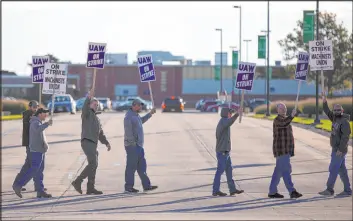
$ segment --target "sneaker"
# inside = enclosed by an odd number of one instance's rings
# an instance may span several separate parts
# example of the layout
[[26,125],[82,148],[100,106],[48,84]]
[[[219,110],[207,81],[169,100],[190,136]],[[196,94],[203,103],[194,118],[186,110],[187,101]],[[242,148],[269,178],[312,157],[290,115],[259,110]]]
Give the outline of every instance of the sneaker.
[[78,193],[82,194],[82,190],[81,185],[83,183],[76,180],[71,183],[74,188]]
[[18,197],[22,198],[21,189],[23,188],[13,185],[12,187],[15,193]]
[[103,192],[95,189],[95,188],[91,189],[87,189],[86,194],[89,195],[99,195],[103,194]]
[[330,191],[326,189],[327,190],[322,191],[317,194],[319,194],[323,196],[330,196],[334,195],[334,192],[332,191]]
[[268,197],[271,198],[284,198],[284,196],[278,193],[274,193],[276,194],[268,194]]
[[344,191],[336,195],[338,197],[345,197],[352,196],[352,192],[348,192]]
[[212,193],[213,196],[227,196],[227,194],[220,191]]
[[151,186],[149,187],[144,189],[144,192],[150,191],[154,190],[158,188],[158,186]]
[[244,190],[235,190],[235,191],[230,193],[230,196],[232,196],[236,194],[240,194],[244,192]]
[[295,190],[290,194],[290,198],[293,199],[299,198],[303,196],[303,195]]
[[139,191],[139,190],[132,188],[131,189],[127,189],[126,188],[125,193],[138,193]]
[[47,193],[44,191],[42,192],[37,192],[37,198],[52,198],[52,195]]

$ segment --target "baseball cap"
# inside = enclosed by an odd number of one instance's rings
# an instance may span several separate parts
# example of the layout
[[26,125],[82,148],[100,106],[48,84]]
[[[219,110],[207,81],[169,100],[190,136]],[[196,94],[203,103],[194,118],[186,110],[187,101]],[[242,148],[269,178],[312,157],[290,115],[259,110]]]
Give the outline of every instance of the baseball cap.
[[37,116],[42,113],[49,113],[50,111],[46,109],[42,108],[39,108],[34,115]]
[[39,105],[39,103],[37,101],[33,100],[31,100],[28,105],[30,107],[38,107]]
[[133,99],[132,106],[139,105],[143,105],[143,103],[140,103],[142,102],[138,99],[135,99],[134,101]]

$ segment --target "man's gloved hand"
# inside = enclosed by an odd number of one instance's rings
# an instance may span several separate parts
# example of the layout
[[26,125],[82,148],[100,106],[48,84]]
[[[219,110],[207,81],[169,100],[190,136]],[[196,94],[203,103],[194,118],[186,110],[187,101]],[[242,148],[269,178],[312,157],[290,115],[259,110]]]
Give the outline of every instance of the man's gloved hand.
[[150,112],[151,116],[152,115],[156,113],[156,108],[152,108]]

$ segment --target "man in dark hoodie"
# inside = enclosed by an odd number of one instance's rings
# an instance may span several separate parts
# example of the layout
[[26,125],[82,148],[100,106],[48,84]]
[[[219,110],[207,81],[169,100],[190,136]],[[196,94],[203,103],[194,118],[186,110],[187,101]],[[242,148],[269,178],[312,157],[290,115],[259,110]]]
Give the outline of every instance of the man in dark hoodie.
[[245,192],[242,190],[237,190],[233,178],[232,170],[233,171],[231,159],[230,154],[231,147],[231,143],[230,128],[236,120],[242,110],[240,110],[232,116],[233,111],[229,108],[222,108],[220,113],[221,117],[218,123],[216,130],[216,148],[217,162],[218,160],[217,166],[217,170],[214,178],[213,187],[213,191],[212,196],[226,196],[227,194],[220,191],[220,182],[221,176],[225,170],[226,174],[227,180],[229,190],[231,195],[239,194]]
[[325,113],[328,117],[332,123],[332,130],[330,138],[330,142],[332,149],[330,166],[329,167],[329,176],[326,185],[327,187],[325,191],[319,192],[320,195],[329,196],[334,195],[334,187],[338,174],[339,174],[342,181],[344,185],[344,191],[336,195],[341,196],[352,196],[352,191],[347,170],[345,163],[345,159],[348,151],[348,146],[349,136],[351,132],[349,121],[350,115],[343,113],[343,109],[341,105],[337,104],[333,105],[333,111],[330,110],[328,106],[325,94],[322,94],[323,100],[323,108]]
[[35,185],[35,189],[37,192],[37,198],[42,198],[40,197],[48,198],[52,197],[51,194],[46,193],[44,189],[43,181],[44,175],[43,175],[45,164],[45,154],[49,148],[44,131],[48,126],[52,125],[52,120],[47,121],[49,122],[43,123],[46,118],[49,111],[42,108],[39,108],[31,119],[30,122],[29,137],[29,141],[30,157],[31,165],[14,183],[12,187],[18,197],[22,198],[21,189],[27,182],[33,178]]
[[154,107],[149,113],[142,117],[139,116],[141,109],[142,102],[137,99],[132,102],[132,106],[127,112],[124,119],[124,144],[127,156],[126,162],[125,179],[125,192],[130,193],[137,193],[140,191],[134,188],[134,179],[136,170],[141,180],[144,191],[149,191],[154,190],[158,188],[157,186],[152,186],[149,178],[147,175],[147,165],[145,157],[144,148],[144,140],[143,123],[147,122],[147,120],[151,118],[154,113],[156,113],[156,109]]
[[86,194],[94,194],[96,195],[103,194],[103,192],[95,189],[95,181],[96,173],[98,165],[98,153],[97,149],[98,141],[106,145],[108,151],[110,151],[111,147],[103,131],[102,126],[98,117],[96,115],[101,113],[97,111],[99,102],[94,96],[93,90],[91,90],[88,95],[84,103],[81,116],[82,120],[81,145],[82,149],[87,157],[88,164],[81,173],[72,183],[72,184],[76,191],[82,194],[81,184],[85,178],[88,178]]
[[294,108],[290,116],[286,116],[287,112],[287,106],[283,103],[278,103],[276,106],[278,115],[273,122],[273,154],[276,159],[276,165],[272,177],[269,189],[268,198],[284,198],[284,196],[278,193],[277,187],[282,177],[286,187],[290,195],[290,198],[298,198],[302,197],[302,194],[298,193],[294,187],[291,176],[292,170],[290,160],[290,158],[294,156],[294,138],[291,123],[296,114],[296,110]]
[[[14,182],[12,183],[16,183],[21,176],[23,176],[24,172],[28,170],[30,168],[31,164],[30,157],[29,140],[29,136],[30,120],[31,118],[37,110],[39,106],[38,102],[34,100],[31,100],[28,105],[29,107],[30,108],[22,113],[23,118],[23,122],[22,141],[22,146],[25,146],[26,148],[26,155],[25,162],[20,171],[15,178]],[[26,188],[22,188],[22,191],[26,191]]]

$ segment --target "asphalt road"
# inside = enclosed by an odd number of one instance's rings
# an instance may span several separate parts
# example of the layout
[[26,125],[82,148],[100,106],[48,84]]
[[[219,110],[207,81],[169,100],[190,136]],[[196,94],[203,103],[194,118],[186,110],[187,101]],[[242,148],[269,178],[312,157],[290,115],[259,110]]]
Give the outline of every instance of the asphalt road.
[[[242,219],[301,220],[305,219],[336,220],[352,220],[352,198],[322,197],[316,194],[325,188],[328,172],[330,150],[328,138],[316,133],[295,127],[294,134],[296,141],[296,156],[292,158],[293,178],[296,189],[304,195],[301,199],[291,200],[281,180],[279,191],[285,195],[284,199],[267,199],[269,184],[275,161],[272,154],[272,122],[244,117],[242,123],[235,123],[232,127],[232,134],[233,149],[231,154],[234,168],[233,174],[238,187],[245,190],[245,194],[229,197],[212,197],[211,193],[214,174],[216,169],[215,146],[215,128],[219,119],[218,114],[189,112],[189,113],[158,113],[144,125],[145,133],[145,150],[148,167],[148,174],[153,184],[160,186],[154,193],[123,194],[124,188],[125,151],[123,144],[123,113],[103,113],[100,117],[106,134],[112,146],[112,150],[108,153],[104,145],[99,145],[99,165],[96,180],[96,187],[105,193],[99,196],[80,195],[70,187],[70,182],[86,162],[79,142],[81,130],[80,114],[72,115],[68,114],[55,116],[53,126],[47,129],[46,134],[51,148],[46,156],[45,185],[54,197],[50,199],[36,199],[32,180],[26,187],[30,190],[23,193],[24,199],[18,198],[13,192],[11,187],[13,180],[23,163],[26,149],[21,146],[21,121],[12,121],[2,122],[2,215],[2,219],[125,219],[149,220],[154,219],[210,219]],[[351,182],[352,180],[352,155],[350,150],[347,160]],[[336,184],[336,193],[342,191],[343,185],[338,177]],[[139,178],[136,173],[135,187],[142,190]],[[223,174],[221,190],[228,192]],[[84,192],[87,185],[83,185]]]

